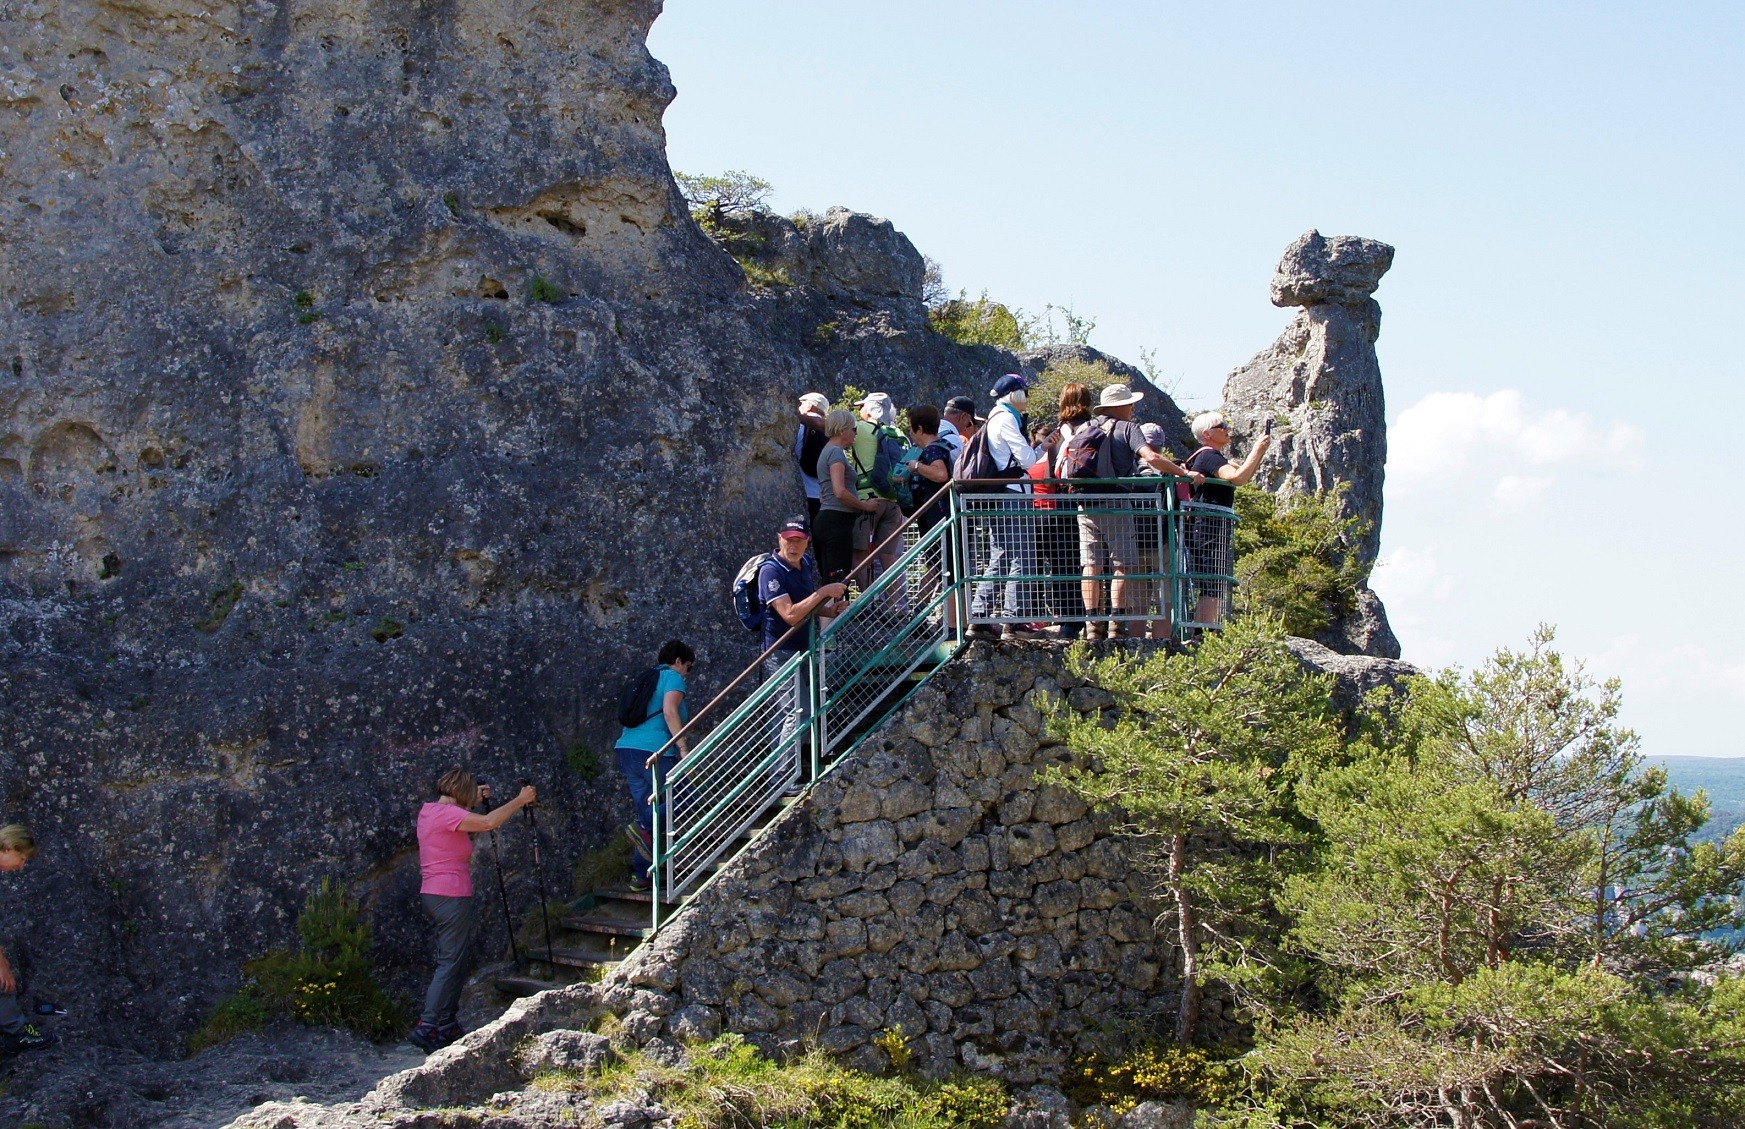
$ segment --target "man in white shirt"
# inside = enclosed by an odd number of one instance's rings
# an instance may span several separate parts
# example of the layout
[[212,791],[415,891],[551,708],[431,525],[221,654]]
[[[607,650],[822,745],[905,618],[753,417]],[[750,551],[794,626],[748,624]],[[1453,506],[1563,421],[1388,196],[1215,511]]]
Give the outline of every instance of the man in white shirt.
[[[1002,376],[990,392],[996,401],[984,426],[988,453],[994,466],[1004,472],[1020,471],[1019,478],[987,502],[989,553],[979,575],[1011,578],[1036,575],[1035,548],[1028,485],[1021,473],[1052,450],[1058,439],[1058,430],[1044,437],[1041,445],[1033,446],[1026,435],[1027,380],[1017,373]],[[972,617],[992,616],[995,590],[1004,589],[1000,617],[1006,621],[999,634],[1004,640],[1043,638],[1027,627],[1038,605],[1035,580],[1007,579],[976,584],[971,605]],[[970,634],[985,637],[994,633],[990,625],[975,625]],[[1011,518],[1001,516],[1001,510],[1011,511]]]

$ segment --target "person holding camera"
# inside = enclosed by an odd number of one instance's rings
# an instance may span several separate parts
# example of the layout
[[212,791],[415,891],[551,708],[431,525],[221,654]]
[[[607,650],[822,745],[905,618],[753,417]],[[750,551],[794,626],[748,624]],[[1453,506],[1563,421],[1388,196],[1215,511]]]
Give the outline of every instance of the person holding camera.
[[456,1019],[460,995],[471,966],[473,945],[479,929],[471,876],[472,834],[494,831],[518,811],[536,801],[536,789],[524,784],[515,797],[486,814],[476,814],[471,810],[489,797],[489,789],[463,768],[451,768],[436,781],[437,800],[423,804],[417,818],[417,837],[422,877],[421,898],[425,910],[437,927],[436,965],[420,1019],[407,1040],[429,1053],[453,1042],[464,1033]]

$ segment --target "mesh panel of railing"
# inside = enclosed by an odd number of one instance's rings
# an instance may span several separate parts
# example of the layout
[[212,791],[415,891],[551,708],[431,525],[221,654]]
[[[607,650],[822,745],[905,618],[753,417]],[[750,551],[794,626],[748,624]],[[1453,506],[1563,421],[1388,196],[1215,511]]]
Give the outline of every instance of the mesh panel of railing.
[[845,613],[820,631],[793,635],[802,651],[765,659],[760,670],[746,672],[686,726],[693,748],[656,787],[656,882],[663,898],[687,893],[800,781],[826,770],[911,691],[923,666],[949,656],[970,625],[1049,626],[1068,636],[1086,621],[1115,621],[1158,637],[1215,625],[1230,612],[1235,514],[1227,508],[1177,498],[1174,480],[1143,479],[1093,483],[1051,483],[1038,493],[949,491],[937,521],[924,531],[913,519],[902,529],[900,557],[890,569],[864,585]]

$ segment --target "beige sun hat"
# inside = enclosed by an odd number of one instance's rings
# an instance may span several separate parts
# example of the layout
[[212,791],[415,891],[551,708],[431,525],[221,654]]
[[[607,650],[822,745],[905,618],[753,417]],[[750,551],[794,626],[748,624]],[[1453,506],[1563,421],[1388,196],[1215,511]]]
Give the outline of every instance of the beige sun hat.
[[1144,398],[1144,394],[1131,390],[1127,384],[1114,384],[1104,388],[1099,395],[1097,409],[1118,407],[1136,403]]

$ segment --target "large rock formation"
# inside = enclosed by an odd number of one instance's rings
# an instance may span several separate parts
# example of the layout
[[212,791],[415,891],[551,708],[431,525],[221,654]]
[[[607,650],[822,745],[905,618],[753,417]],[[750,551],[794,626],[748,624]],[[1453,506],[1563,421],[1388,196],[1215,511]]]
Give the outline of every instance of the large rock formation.
[[[367,898],[389,967],[418,967],[429,943],[416,907],[411,815],[439,767],[460,760],[502,780],[524,772],[544,787],[551,882],[623,817],[622,787],[607,766],[615,683],[667,636],[690,637],[703,653],[702,691],[743,666],[751,643],[730,614],[725,579],[799,497],[784,455],[792,393],[831,375],[690,219],[665,162],[660,118],[673,87],[643,42],[659,4],[610,0],[553,5],[182,4],[179,0],[83,0],[54,4],[0,2],[0,147],[8,189],[0,203],[0,704],[3,814],[34,824],[47,847],[7,912],[16,955],[87,1023],[166,1051],[237,978],[239,961],[286,942],[304,891],[321,874],[339,875]],[[826,244],[843,295],[877,283],[882,261],[908,240],[851,216]],[[532,899],[525,822],[503,836],[517,902]]]
[[[237,980],[240,961],[291,941],[296,908],[317,876],[340,876],[366,899],[387,970],[410,989],[426,958],[410,817],[440,767],[461,761],[502,781],[524,772],[543,786],[550,884],[627,813],[608,747],[617,681],[673,634],[700,648],[699,697],[741,669],[753,647],[730,613],[726,579],[800,497],[786,454],[794,393],[851,382],[911,399],[981,392],[1022,357],[954,344],[927,328],[919,254],[887,221],[834,209],[782,248],[795,286],[759,287],[691,221],[666,164],[660,117],[674,89],[644,43],[655,0],[583,0],[561,5],[361,5],[352,0],[191,4],[176,0],[0,0],[0,458],[0,807],[35,826],[46,846],[7,909],[15,959],[76,1010],[73,1025],[167,1052]],[[528,824],[504,833],[512,899],[532,903]],[[501,946],[501,925],[488,915],[486,945]]]
[[[1361,519],[1365,527],[1354,548],[1367,576],[1379,550],[1386,451],[1385,407],[1380,369],[1374,346],[1380,329],[1381,307],[1371,296],[1392,263],[1394,248],[1376,240],[1345,236],[1327,238],[1312,229],[1286,249],[1271,283],[1271,300],[1276,306],[1301,309],[1277,340],[1226,379],[1223,406],[1233,426],[1237,450],[1246,451],[1270,420],[1275,424],[1275,445],[1264,462],[1256,482],[1274,492],[1325,491],[1343,484],[1342,512]],[[1396,658],[1401,654],[1378,597],[1364,586],[1356,613],[1333,626],[1320,640],[1338,651]]]

